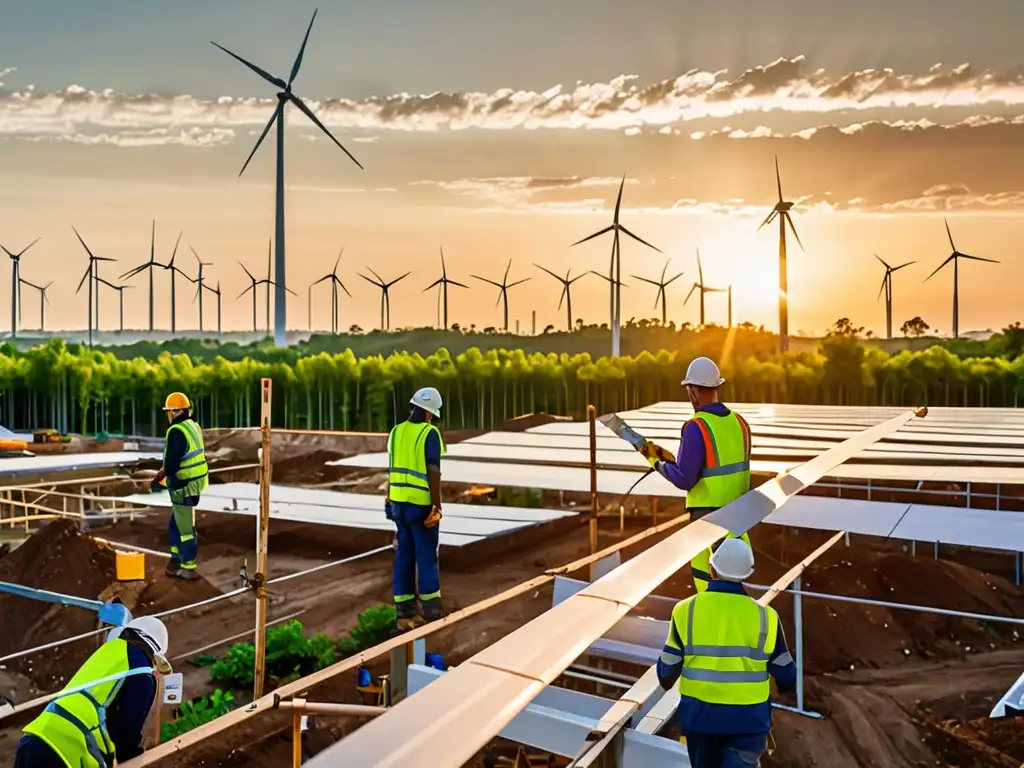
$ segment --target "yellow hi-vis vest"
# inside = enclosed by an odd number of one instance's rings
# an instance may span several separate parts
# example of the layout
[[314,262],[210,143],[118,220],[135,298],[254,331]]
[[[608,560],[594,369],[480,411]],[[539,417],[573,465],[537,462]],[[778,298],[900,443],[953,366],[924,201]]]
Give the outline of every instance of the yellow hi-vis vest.
[[426,506],[432,505],[428,479],[425,446],[427,436],[432,431],[437,433],[443,455],[446,449],[437,427],[425,422],[414,423],[407,421],[396,425],[389,435],[388,442],[389,466],[389,499],[394,502],[403,502]]
[[[691,568],[694,585],[697,592],[702,592],[706,590],[710,579],[710,560],[714,551],[714,547],[710,547],[705,550],[700,552],[691,559]],[[748,533],[744,533],[739,537],[749,545],[752,545]],[[730,531],[725,538],[737,538]]]
[[[63,760],[69,768],[108,768],[116,763],[115,747],[106,728],[106,709],[120,690],[124,678],[99,683],[81,692],[67,695],[51,702],[43,712],[24,729],[24,733],[33,735],[47,743]],[[115,639],[107,642],[94,652],[62,690],[69,690],[86,686],[92,681],[129,673],[128,644],[125,640]]]
[[768,665],[776,644],[779,624],[778,614],[770,606],[762,606],[745,594],[718,592],[703,592],[678,603],[673,611],[666,652],[671,649],[678,650],[684,657],[679,686],[679,694],[710,704],[750,705],[764,703],[770,696]]
[[740,497],[750,490],[750,468],[751,444],[749,428],[745,421],[731,410],[727,416],[718,416],[699,410],[693,417],[702,434],[705,450],[705,464],[698,482],[686,493],[686,508],[720,508]]
[[[173,424],[167,429],[166,438],[170,437],[172,431],[179,430],[183,435],[186,441],[186,452],[183,456],[178,470],[174,476],[179,484],[185,483],[185,496],[198,496],[208,487],[208,466],[205,456],[205,451],[201,427],[193,419],[188,419],[182,422]],[[166,463],[166,443],[165,441],[164,459]]]

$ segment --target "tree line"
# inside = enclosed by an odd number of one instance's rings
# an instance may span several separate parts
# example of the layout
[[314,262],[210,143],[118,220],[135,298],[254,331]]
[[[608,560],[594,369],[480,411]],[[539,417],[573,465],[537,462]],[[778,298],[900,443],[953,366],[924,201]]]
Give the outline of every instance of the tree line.
[[167,392],[185,391],[193,401],[196,417],[204,427],[244,427],[259,424],[258,384],[263,376],[274,380],[274,425],[285,428],[384,431],[407,414],[409,397],[421,386],[437,386],[445,398],[444,424],[456,428],[489,428],[509,418],[540,411],[583,418],[589,402],[601,413],[636,408],[662,400],[682,400],[681,382],[690,359],[703,354],[717,359],[728,381],[723,396],[736,402],[777,402],[832,405],[1018,407],[1023,393],[1024,333],[1017,325],[1005,330],[996,343],[1004,352],[964,358],[941,346],[891,355],[859,339],[860,330],[843,318],[815,351],[792,352],[782,355],[748,351],[752,345],[736,335],[699,334],[687,347],[615,358],[578,354],[469,349],[454,355],[444,348],[428,355],[402,352],[358,357],[351,351],[294,356],[285,349],[275,359],[205,360],[165,352],[153,358],[119,359],[109,352],[55,340],[21,353],[9,345],[0,346],[0,417],[7,429],[24,430],[48,427],[84,433],[162,434],[167,425],[160,411]]

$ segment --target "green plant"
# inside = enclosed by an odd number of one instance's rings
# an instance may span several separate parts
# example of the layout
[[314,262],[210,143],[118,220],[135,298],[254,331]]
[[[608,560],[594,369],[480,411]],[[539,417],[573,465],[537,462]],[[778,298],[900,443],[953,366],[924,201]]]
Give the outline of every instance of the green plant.
[[161,742],[166,742],[176,737],[225,714],[231,710],[231,702],[235,699],[231,691],[224,691],[218,688],[213,694],[184,702],[180,705],[178,717],[171,721],[161,724]]
[[356,626],[348,632],[357,650],[360,651],[374,646],[388,639],[394,629],[397,618],[395,606],[382,604],[365,610],[358,615]]
[[[266,637],[266,669],[269,676],[279,681],[285,681],[309,674],[332,664],[337,656],[333,641],[322,633],[306,638],[301,622],[294,620],[286,624],[269,628]],[[211,667],[211,678],[216,682],[242,688],[248,687],[253,682],[255,658],[255,646],[251,643],[238,643],[230,648],[226,656]]]

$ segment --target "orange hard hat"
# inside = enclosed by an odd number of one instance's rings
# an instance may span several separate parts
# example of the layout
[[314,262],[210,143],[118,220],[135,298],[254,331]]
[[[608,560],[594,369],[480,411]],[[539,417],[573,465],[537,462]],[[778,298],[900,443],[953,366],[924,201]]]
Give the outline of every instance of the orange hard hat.
[[165,411],[180,410],[187,410],[192,407],[188,398],[184,393],[178,392],[173,392],[167,396],[163,410]]

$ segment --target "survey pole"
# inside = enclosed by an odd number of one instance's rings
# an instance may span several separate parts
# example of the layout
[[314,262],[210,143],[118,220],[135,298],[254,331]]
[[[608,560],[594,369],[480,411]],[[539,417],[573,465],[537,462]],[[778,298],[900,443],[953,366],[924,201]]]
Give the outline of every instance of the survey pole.
[[[588,405],[587,414],[589,425],[589,454],[590,476],[590,513],[589,526],[590,554],[592,555],[598,551],[598,492],[597,471],[596,408],[592,405]],[[590,581],[594,581],[594,573],[595,563],[590,564]]]
[[257,520],[256,559],[256,573],[252,583],[256,594],[254,685],[254,700],[260,698],[263,693],[265,670],[267,603],[266,585],[268,578],[268,540],[270,507],[271,463],[271,403],[272,383],[270,378],[263,378],[261,382],[261,407],[260,426],[261,432],[259,494],[259,514]]

